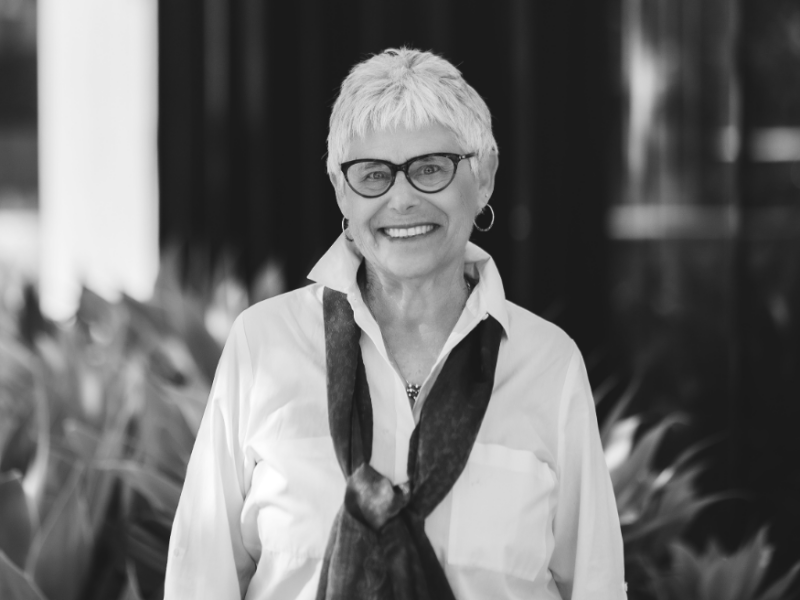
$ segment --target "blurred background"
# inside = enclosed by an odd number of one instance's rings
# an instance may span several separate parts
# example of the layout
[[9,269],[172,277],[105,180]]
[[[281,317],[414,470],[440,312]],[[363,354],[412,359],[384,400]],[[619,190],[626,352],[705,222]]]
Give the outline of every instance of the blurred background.
[[340,233],[340,216],[325,170],[327,122],[339,85],[353,64],[388,47],[407,45],[440,53],[458,67],[492,110],[500,155],[493,230],[472,236],[497,261],[509,299],[555,322],[577,341],[587,360],[623,525],[630,598],[791,598],[800,593],[792,568],[800,559],[800,218],[800,3],[796,0],[408,0],[295,0],[0,0],[0,590],[21,598],[159,598],[171,516],[214,367],[232,319],[250,303],[305,284],[308,271]]

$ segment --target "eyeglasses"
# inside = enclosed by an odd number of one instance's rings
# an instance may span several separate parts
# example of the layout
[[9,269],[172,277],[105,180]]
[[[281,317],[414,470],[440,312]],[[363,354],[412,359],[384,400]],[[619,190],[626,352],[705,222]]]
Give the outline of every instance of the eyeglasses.
[[341,168],[347,182],[353,191],[363,197],[374,198],[383,195],[393,186],[398,171],[402,171],[411,185],[420,192],[435,193],[445,189],[455,178],[458,165],[461,160],[473,157],[474,153],[461,155],[450,153],[432,153],[413,158],[401,165],[378,159],[359,159],[342,163]]

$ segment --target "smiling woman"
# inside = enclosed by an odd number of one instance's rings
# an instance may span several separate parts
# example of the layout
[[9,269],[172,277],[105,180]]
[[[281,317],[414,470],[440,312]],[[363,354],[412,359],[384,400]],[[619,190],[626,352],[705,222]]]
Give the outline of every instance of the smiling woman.
[[[458,169],[458,159],[465,155],[454,133],[442,125],[433,124],[417,129],[398,127],[388,131],[372,131],[352,141],[347,156],[352,159],[342,164],[342,172],[349,185],[334,182],[341,211],[348,221],[348,230],[358,251],[365,257],[366,280],[381,279],[380,289],[407,290],[411,284],[431,291],[438,289],[446,296],[463,297],[464,252],[472,230],[473,220],[487,202],[492,192],[497,161],[496,154],[487,154],[474,172],[470,169]],[[449,153],[454,159],[441,156],[449,170],[445,179],[436,165],[428,162],[415,166],[435,152]],[[365,186],[360,171],[353,177],[352,171],[360,165],[366,165],[367,181],[375,181],[375,175],[389,175]],[[433,179],[437,180],[432,192],[425,189],[426,178]],[[361,192],[366,187],[379,194],[367,198]],[[449,284],[449,289],[431,287],[433,281]],[[402,163],[403,173],[391,161]],[[419,234],[411,236],[411,229]]]
[[331,115],[327,169],[343,216],[343,234],[309,274],[314,284],[255,305],[238,317],[223,354],[189,466],[171,538],[166,587],[166,599],[279,598],[432,600],[494,598],[623,600],[622,541],[613,493],[602,452],[590,389],[580,352],[562,330],[506,300],[500,276],[491,257],[469,241],[475,219],[492,197],[498,160],[488,107],[451,64],[433,54],[405,49],[386,51],[356,66],[345,80]]

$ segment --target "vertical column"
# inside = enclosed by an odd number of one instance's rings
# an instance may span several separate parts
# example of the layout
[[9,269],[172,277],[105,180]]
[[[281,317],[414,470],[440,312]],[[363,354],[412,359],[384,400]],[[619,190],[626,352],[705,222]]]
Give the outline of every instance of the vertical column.
[[[680,432],[686,438],[702,438],[721,433],[726,439],[712,449],[715,468],[708,471],[704,483],[706,488],[729,488],[735,484],[736,471],[730,434],[736,425],[735,344],[735,279],[734,254],[739,215],[736,188],[736,162],[738,154],[737,86],[735,64],[736,0],[710,0],[701,4],[690,0],[622,0],[623,66],[627,100],[621,196],[610,212],[609,233],[612,240],[612,297],[617,331],[634,369],[645,380],[639,396],[645,408],[659,414],[679,410],[691,415],[691,428]],[[739,523],[722,524],[725,506],[721,505],[702,512],[697,530],[709,529],[727,534],[726,542],[742,534]]]
[[43,311],[56,318],[65,318],[73,312],[82,283],[102,294],[112,296],[121,290],[140,299],[150,295],[158,267],[158,196],[156,143],[157,117],[157,0],[38,0],[39,53],[39,103],[41,246],[41,290]]

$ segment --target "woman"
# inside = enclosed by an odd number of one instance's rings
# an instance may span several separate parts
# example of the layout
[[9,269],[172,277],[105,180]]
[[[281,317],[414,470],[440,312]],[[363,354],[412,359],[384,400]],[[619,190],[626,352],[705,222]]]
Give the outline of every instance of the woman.
[[451,64],[433,54],[404,49],[386,51],[356,66],[344,82],[330,119],[328,170],[343,217],[343,233],[310,273],[311,285],[255,305],[238,317],[223,353],[189,467],[171,538],[166,585],[166,599],[420,598],[617,600],[624,598],[621,537],[612,488],[604,462],[590,390],[581,356],[572,340],[554,326],[505,300],[501,278],[490,256],[468,241],[474,226],[485,231],[495,220],[489,206],[498,160],[488,107]]

